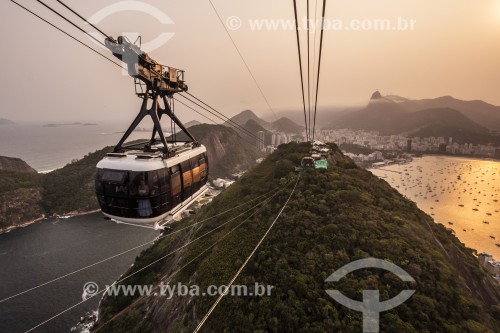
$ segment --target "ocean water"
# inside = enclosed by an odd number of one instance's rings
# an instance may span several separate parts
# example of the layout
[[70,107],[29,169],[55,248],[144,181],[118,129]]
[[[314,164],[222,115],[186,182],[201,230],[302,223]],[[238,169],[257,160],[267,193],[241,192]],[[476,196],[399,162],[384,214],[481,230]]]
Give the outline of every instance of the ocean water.
[[[155,239],[159,235],[159,231],[120,224],[104,220],[101,214],[91,214],[65,219],[50,219],[0,235],[0,300],[32,287]],[[84,283],[91,281],[97,283],[101,290],[114,281],[130,267],[136,257],[146,246],[53,283],[10,300],[0,303],[0,333],[14,333],[23,332],[82,300]],[[101,294],[34,331],[46,333],[70,332],[71,329],[86,312],[97,309]]]
[[405,165],[395,165],[369,170],[374,174],[382,178],[404,195],[415,202],[424,211],[433,217],[436,222],[440,223],[453,230],[456,235],[463,243],[479,252],[487,252],[493,255],[495,259],[500,260],[500,231],[500,161],[476,160],[464,158],[437,156],[428,156],[415,159],[412,163]]
[[[79,159],[89,153],[103,148],[107,146],[112,146],[116,145],[126,129],[128,125],[124,123],[116,124],[109,123],[107,124],[98,124],[94,126],[73,125],[69,125],[54,127],[45,127],[44,124],[24,124],[4,125],[0,126],[0,156],[17,157],[22,159],[39,172],[44,172],[60,168],[69,163],[74,159]],[[134,132],[130,138],[131,140],[147,138],[150,134],[146,132]]]

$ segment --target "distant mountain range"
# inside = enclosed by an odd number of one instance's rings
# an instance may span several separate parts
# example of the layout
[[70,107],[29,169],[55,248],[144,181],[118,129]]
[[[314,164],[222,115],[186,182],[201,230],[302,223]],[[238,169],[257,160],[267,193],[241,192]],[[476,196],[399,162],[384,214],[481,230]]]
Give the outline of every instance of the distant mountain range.
[[[246,110],[231,118],[231,120],[239,125],[244,126],[255,126],[255,123],[261,127],[260,131],[261,130],[274,133],[299,134],[304,130],[304,126],[299,125],[292,120],[286,117],[282,117],[273,122],[269,122],[262,119],[250,110]],[[229,126],[228,122],[224,123]]]
[[378,131],[382,134],[389,135],[400,134],[410,136],[432,136],[453,137],[456,141],[485,144],[490,143],[500,143],[500,137],[492,135],[491,131],[500,131],[500,107],[494,106],[481,101],[463,101],[449,97],[442,97],[434,99],[418,100],[411,100],[398,96],[382,96],[379,92],[375,92],[366,107],[334,116],[330,123],[322,129],[333,129],[348,128],[358,130],[369,130]]
[[[250,110],[246,110],[231,118],[231,121],[243,127],[251,133],[255,135],[257,132],[262,131],[265,133],[265,138],[266,144],[271,144],[271,139],[273,134],[301,134],[304,130],[304,126],[299,125],[295,122],[287,117],[283,117],[271,122],[266,121],[259,117],[253,112]],[[229,120],[224,125],[231,127]]]
[[14,124],[14,122],[8,119],[2,118],[0,118],[0,125],[5,125]]
[[185,124],[184,124],[186,128],[187,128],[198,125],[202,124],[201,122],[194,120],[192,121],[190,121]]

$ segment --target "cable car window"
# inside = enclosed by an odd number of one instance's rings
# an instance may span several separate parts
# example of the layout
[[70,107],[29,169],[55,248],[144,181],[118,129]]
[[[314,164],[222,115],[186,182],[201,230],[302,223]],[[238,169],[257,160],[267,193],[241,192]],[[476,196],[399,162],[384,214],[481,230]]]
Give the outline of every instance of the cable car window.
[[181,164],[181,168],[183,176],[184,187],[190,187],[192,183],[192,177],[190,164],[188,159],[188,161],[182,162]]
[[170,178],[171,186],[171,202],[170,204],[172,208],[178,205],[181,201],[181,190],[182,192],[181,185],[181,179],[180,172],[177,171],[176,173],[171,175],[171,180]]
[[102,179],[102,175],[103,177],[104,170],[102,169],[97,168],[96,171],[96,179],[97,181],[101,181]]
[[188,170],[192,169],[191,168],[189,160],[185,160],[187,161],[181,162],[180,166],[183,173],[187,171]]
[[200,177],[203,182],[205,178],[207,173],[207,167],[206,163],[205,158],[201,158],[199,161],[200,169]]
[[181,185],[180,174],[181,173],[177,172],[171,176],[171,185],[172,193],[173,195],[178,194],[181,192]]
[[170,191],[170,179],[168,171],[166,168],[158,170],[158,171],[160,183],[160,193],[162,193],[162,194]]
[[200,174],[199,157],[195,157],[191,159],[192,171],[193,179],[193,183],[195,187],[194,191],[196,191],[199,189],[200,177],[201,179]]
[[130,172],[130,190],[131,196],[137,197],[140,196],[148,196],[149,194],[148,178],[148,174],[144,172]]
[[101,169],[97,169],[96,174],[95,180],[95,184],[96,192],[100,194],[101,194],[105,191],[104,190],[101,180],[102,180],[102,176],[104,171]]
[[104,170],[102,177],[102,180],[105,181],[110,182],[123,183],[127,174],[128,173],[124,171],[110,170]]
[[129,207],[128,200],[126,199],[118,198],[114,198],[108,197],[107,200],[108,207],[113,207],[118,208],[116,207],[123,208],[127,208]]
[[191,186],[191,185],[193,182],[193,176],[191,174],[191,170],[188,170],[182,173],[182,180],[184,183],[184,188]]
[[162,194],[161,197],[162,206],[161,213],[165,213],[165,212],[170,210],[172,208],[171,206],[171,202],[170,193],[164,193],[166,194]]
[[127,197],[128,195],[128,186],[114,183],[105,183],[103,184],[104,190],[104,194],[108,196],[115,197]]
[[149,173],[148,171],[149,187],[149,195],[154,196],[156,196],[160,194],[160,179],[157,171],[150,171]]

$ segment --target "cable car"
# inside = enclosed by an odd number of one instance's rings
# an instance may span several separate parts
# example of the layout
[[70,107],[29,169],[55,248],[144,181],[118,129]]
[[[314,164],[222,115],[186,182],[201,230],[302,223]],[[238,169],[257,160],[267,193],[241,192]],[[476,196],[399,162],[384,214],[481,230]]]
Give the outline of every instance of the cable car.
[[95,184],[97,197],[103,214],[107,217],[121,222],[154,224],[166,219],[169,215],[173,215],[186,206],[205,191],[208,178],[208,159],[206,149],[203,145],[195,146],[187,144],[177,148],[177,154],[173,157],[165,159],[160,151],[154,152],[154,146],[149,153],[138,147],[131,149],[123,153],[111,153],[97,164],[97,168]]
[[304,169],[314,169],[315,165],[315,159],[309,156],[305,156],[301,161],[301,167]]
[[[184,80],[184,71],[159,64],[122,36],[115,40],[108,36],[105,44],[116,57],[127,64],[130,76],[134,77],[137,96],[143,100],[141,110],[112,152],[96,165],[95,190],[100,207],[106,217],[120,222],[153,224],[172,217],[205,192],[209,169],[207,151],[203,145],[199,144],[174,113],[174,105],[173,94],[188,90]],[[144,118],[150,116],[154,125],[151,140],[125,145],[126,141]],[[168,117],[172,126],[171,137],[165,138],[161,123],[162,115]],[[188,139],[178,140],[177,127],[186,135]]]

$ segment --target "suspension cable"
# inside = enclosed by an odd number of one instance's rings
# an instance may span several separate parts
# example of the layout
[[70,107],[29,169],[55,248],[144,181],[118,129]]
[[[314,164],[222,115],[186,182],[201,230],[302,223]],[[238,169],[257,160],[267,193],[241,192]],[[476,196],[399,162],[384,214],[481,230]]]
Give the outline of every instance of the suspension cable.
[[68,6],[62,1],[60,0],[55,0],[63,6],[81,19],[103,35],[103,36],[108,37],[109,37],[109,35],[105,33],[100,29],[90,22],[85,18],[74,10]]
[[258,141],[263,142],[262,140],[261,140],[256,136],[245,128],[240,125],[236,123],[231,123],[230,119],[219,112],[220,116],[211,111],[206,107],[181,94],[178,95],[180,96],[194,104],[213,115],[222,120],[226,122],[228,122],[228,124],[232,126],[236,129]]
[[306,31],[307,35],[307,79],[308,101],[308,114],[309,120],[308,118],[309,125],[310,127],[311,121],[311,104],[310,75],[310,2],[311,1],[307,0],[306,4],[307,8],[307,27]]
[[271,106],[268,100],[259,84],[251,70],[248,64],[240,51],[238,47],[227,28],[219,13],[215,6],[211,0],[208,0],[212,8],[217,16],[219,20],[219,21],[223,27],[242,61],[253,80],[268,107],[272,112],[276,120],[278,120],[278,119],[274,110]]
[[82,32],[90,37],[103,46],[105,46],[105,44],[101,41],[92,35],[69,19],[45,3],[41,0],[35,0],[38,2],[48,9],[73,26]]
[[296,0],[293,0],[294,10],[295,16],[296,34],[298,50],[299,65],[301,81],[301,85],[303,104],[304,120],[305,124],[306,136],[307,141],[309,141],[308,126],[306,110],[305,94],[304,89],[304,81],[303,77],[302,60],[300,43],[299,30],[298,22],[297,7]]
[[[175,276],[211,249],[220,243],[231,234],[247,222],[255,215],[265,207],[261,205],[261,207],[248,216],[248,217],[228,232],[218,239],[208,247],[197,255],[195,257],[172,273],[168,277],[163,277],[159,280],[163,281],[168,278],[170,282],[173,278]],[[129,305],[104,323],[97,328],[94,333],[96,333],[99,331],[112,321],[122,316],[128,308],[135,306],[145,300],[147,296],[142,296],[136,300]],[[284,189],[282,189],[271,196],[266,200],[269,201],[279,193]],[[159,288],[161,283],[154,287],[151,291],[153,292]],[[284,187],[287,188],[290,184]]]
[[[217,125],[224,126],[222,125],[217,123],[217,122],[203,114],[197,111],[197,110],[183,102],[178,99],[174,98],[177,102],[181,104],[187,108],[195,112],[201,116],[211,121],[216,125]],[[235,130],[231,127],[234,131],[237,136],[243,140],[246,140],[253,145],[254,143],[255,142],[251,141],[246,137],[241,136],[239,132]]]
[[203,117],[217,125],[219,125],[218,123],[211,118],[203,114],[195,109],[191,107],[185,103],[174,97],[174,98],[178,104],[179,103],[189,109],[193,111],[199,115]]
[[227,122],[233,124],[238,127],[245,131],[253,136],[253,137],[258,139],[255,135],[245,128],[231,119],[225,116],[220,112],[200,99],[188,92],[184,92],[194,99],[202,104],[215,112],[220,115],[227,119]]
[[225,285],[224,292],[222,292],[204,317],[200,322],[193,332],[194,333],[198,333],[222,299],[227,293],[235,281],[254,255],[265,239],[268,235],[287,206],[290,200],[293,195],[298,184],[300,177],[299,173],[294,187],[287,200],[279,212],[277,216],[271,224],[265,233],[261,238],[253,250],[227,285]]
[[[84,43],[75,37],[71,35],[62,29],[23,6],[14,0],[9,0],[18,6],[23,9],[55,28],[94,52],[111,62],[115,65],[123,69],[127,69],[114,61],[105,55]],[[102,45],[104,45],[101,41],[97,39],[92,35],[63,15],[56,10],[49,6],[41,0],[35,0],[51,11],[75,27],[79,30],[92,38]],[[63,2],[58,0],[57,1],[66,8],[83,20],[88,23],[102,34],[105,36],[108,36],[104,32],[94,25],[89,22],[82,16]],[[202,103],[206,105],[217,112],[217,113],[221,114],[224,118],[219,117],[205,108],[190,100],[193,103],[225,122],[225,121],[232,122],[231,120],[207,104],[203,102]],[[238,128],[246,134],[250,136],[254,139],[258,141],[263,141],[243,127],[236,124]],[[181,95],[183,97],[187,99],[186,97]],[[200,114],[199,112],[196,113]]]
[[[314,29],[313,48],[312,46],[313,52],[313,53],[312,80],[313,84],[315,82],[316,74],[316,70],[315,72],[316,66],[316,60],[317,62],[316,56],[317,46],[316,48],[317,42],[317,25],[318,5],[318,0],[315,0],[315,14],[314,21],[313,21],[315,25]],[[315,89],[314,84],[312,87],[313,95],[315,91]]]
[[[220,116],[212,112],[198,103],[187,97],[181,94],[178,95],[180,96],[197,106],[208,112],[218,118],[224,122],[227,122],[229,118],[228,118],[224,116]],[[245,134],[252,137],[253,138],[257,138],[252,134],[245,129],[239,126],[234,125],[230,123],[228,124],[235,128],[234,129],[236,132],[241,131]]]
[[319,88],[320,78],[320,74],[322,55],[323,42],[324,32],[324,24],[326,8],[326,0],[323,0],[323,7],[322,14],[321,29],[320,46],[319,51],[318,72],[317,76],[316,93],[315,101],[314,114],[313,138],[313,142],[314,141],[316,122],[317,108],[318,98]]
[[246,202],[224,211],[211,217],[205,219],[194,223],[165,235],[157,237],[153,240],[142,244],[94,263],[60,276],[51,280],[25,290],[0,300],[0,304],[4,302],[22,295],[68,277],[88,269],[126,254],[138,249],[152,244],[161,239],[174,235],[183,231],[189,229],[206,222],[215,218],[226,214],[236,209],[246,205],[268,195],[277,189],[273,189],[268,192]]
[[[112,286],[118,284],[122,282],[148,268],[187,247],[193,243],[205,237],[226,225],[254,209],[268,200],[269,198],[262,201],[248,210],[225,222],[210,230],[198,237],[188,242],[174,250],[154,261],[132,273],[116,281]],[[97,296],[97,295],[104,294],[110,290],[111,286],[108,287],[92,295],[88,298],[77,303],[69,307],[46,320],[40,323],[24,332],[25,333],[31,332],[40,327],[64,314],[65,313]],[[283,188],[278,192],[285,190]]]
[[14,0],[10,0],[10,1],[26,11],[41,20],[64,34],[74,40],[100,56],[109,61],[115,65],[123,69],[127,69],[121,65],[117,63],[113,60],[90,46],[84,43],[61,28],[60,28],[54,24],[35,13],[29,9],[20,4]]

